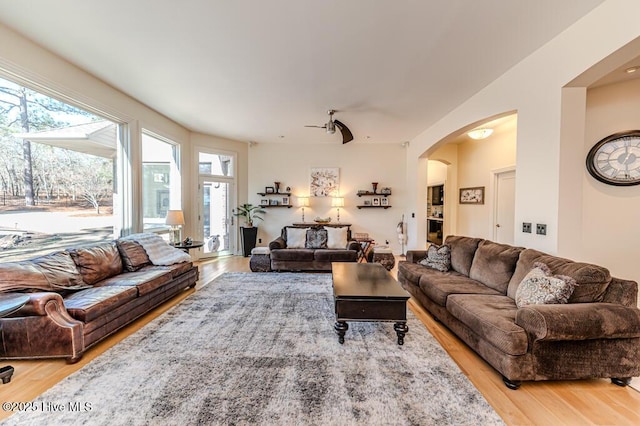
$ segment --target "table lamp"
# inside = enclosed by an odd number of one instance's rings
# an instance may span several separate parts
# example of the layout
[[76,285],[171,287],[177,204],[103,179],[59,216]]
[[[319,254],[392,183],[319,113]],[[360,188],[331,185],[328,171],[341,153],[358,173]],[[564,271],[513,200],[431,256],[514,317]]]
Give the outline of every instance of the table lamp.
[[304,212],[304,208],[309,206],[309,198],[307,197],[298,197],[297,199],[299,208],[300,207],[302,207],[302,223],[306,222],[305,221]]
[[340,222],[340,207],[343,207],[344,205],[344,198],[342,197],[334,197],[332,200],[332,207],[336,207],[337,209],[337,222]]
[[167,215],[165,220],[165,224],[170,225],[170,243],[174,245],[181,243],[181,226],[185,224],[184,217],[182,210],[168,210]]

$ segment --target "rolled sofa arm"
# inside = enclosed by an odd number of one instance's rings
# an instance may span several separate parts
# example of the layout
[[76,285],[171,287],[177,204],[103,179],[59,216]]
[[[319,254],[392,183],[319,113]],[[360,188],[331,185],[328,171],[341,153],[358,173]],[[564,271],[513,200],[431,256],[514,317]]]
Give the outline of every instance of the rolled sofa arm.
[[408,250],[406,254],[406,258],[407,262],[413,263],[417,263],[421,260],[425,258],[427,254],[427,250]]
[[349,250],[353,250],[358,252],[362,250],[362,247],[358,241],[354,240],[350,240],[347,242],[346,249]]
[[29,296],[28,302],[11,316],[46,316],[47,314],[45,307],[48,302],[51,301],[60,305],[60,306],[64,306],[63,300],[60,294],[52,292],[39,292],[35,293],[30,293],[24,294]]
[[516,324],[525,329],[530,337],[534,341],[584,340],[606,338],[640,338],[640,309],[609,303],[575,303],[567,304],[530,305],[518,309],[516,315]]
[[282,249],[286,248],[286,241],[281,237],[279,237],[269,243],[269,248],[270,250],[277,249]]

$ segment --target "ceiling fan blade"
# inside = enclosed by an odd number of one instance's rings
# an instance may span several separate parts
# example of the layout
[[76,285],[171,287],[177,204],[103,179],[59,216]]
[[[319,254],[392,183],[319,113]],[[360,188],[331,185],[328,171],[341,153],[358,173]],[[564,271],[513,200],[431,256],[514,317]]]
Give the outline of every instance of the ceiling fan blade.
[[322,126],[312,125],[305,125],[304,127],[320,128],[326,128],[326,125]]
[[347,143],[353,140],[354,138],[351,132],[343,123],[338,120],[333,120],[336,126],[340,131],[342,133],[343,139],[343,144]]

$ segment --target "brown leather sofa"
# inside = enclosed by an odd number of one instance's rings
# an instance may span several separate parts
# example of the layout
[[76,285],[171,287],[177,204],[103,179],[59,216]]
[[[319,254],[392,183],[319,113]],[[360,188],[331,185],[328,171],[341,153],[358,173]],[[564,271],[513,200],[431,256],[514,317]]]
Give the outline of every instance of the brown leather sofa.
[[153,265],[141,245],[134,241],[119,240],[111,242],[57,252],[28,261],[0,263],[0,293],[19,292],[29,295],[29,301],[18,311],[0,320],[2,343],[0,350],[0,359],[29,359],[59,357],[75,363],[86,350],[111,334],[187,288],[195,286],[198,276],[198,268],[189,261],[166,266]]
[[351,239],[349,225],[341,226],[335,225],[325,227],[321,225],[312,225],[310,226],[285,226],[281,232],[281,236],[269,243],[271,270],[276,271],[331,271],[331,262],[357,262],[360,245],[357,241]]
[[[516,390],[522,381],[610,378],[617,385],[627,385],[632,377],[640,375],[640,311],[637,307],[638,286],[636,282],[612,277],[607,269],[600,266],[568,260],[531,249],[511,246],[477,238],[449,236],[445,242],[450,251],[450,268],[435,269],[421,264],[428,251],[407,251],[407,261],[399,264],[398,279],[404,288],[439,321],[446,326],[501,374],[506,385]],[[553,276],[570,277],[577,285],[565,304],[517,304],[519,286],[531,281],[529,273],[540,264],[546,265]]]

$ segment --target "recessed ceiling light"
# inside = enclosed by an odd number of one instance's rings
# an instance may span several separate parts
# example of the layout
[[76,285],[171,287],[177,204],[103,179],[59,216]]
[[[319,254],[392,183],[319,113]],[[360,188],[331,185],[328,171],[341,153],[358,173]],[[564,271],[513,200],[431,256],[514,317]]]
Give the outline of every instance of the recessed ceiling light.
[[493,133],[493,129],[487,128],[479,128],[471,131],[467,133],[469,137],[473,139],[478,140],[484,139],[488,137]]
[[640,69],[640,67],[636,66],[634,66],[629,68],[628,68],[624,71],[628,74],[630,74],[634,73]]

